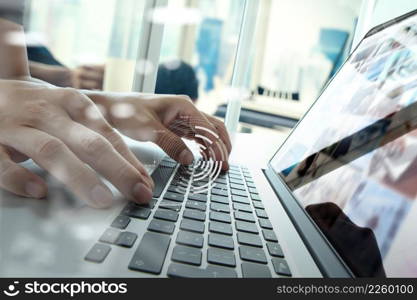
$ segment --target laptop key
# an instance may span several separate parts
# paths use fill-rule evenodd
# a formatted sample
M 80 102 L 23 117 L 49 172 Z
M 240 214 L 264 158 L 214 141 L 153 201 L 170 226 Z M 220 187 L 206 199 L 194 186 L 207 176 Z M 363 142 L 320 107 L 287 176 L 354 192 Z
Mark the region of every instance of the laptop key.
M 244 185 L 244 181 L 240 179 L 232 178 L 229 179 L 229 180 L 231 184 L 233 183 L 235 184 Z
M 251 193 L 250 195 L 252 200 L 259 201 L 261 201 L 261 199 L 259 195 L 257 194 L 255 194 Z
M 202 202 L 207 202 L 207 195 L 202 194 L 198 193 L 194 193 L 196 194 L 192 194 L 188 195 L 188 199 Z
M 114 244 L 116 241 L 120 233 L 120 231 L 113 228 L 108 228 L 101 236 L 99 239 L 99 241 L 105 243 Z
M 200 233 L 204 233 L 205 225 L 205 223 L 199 221 L 187 219 L 183 219 L 181 222 L 180 227 L 180 229 L 184 230 L 189 231 Z
M 183 193 L 183 189 L 179 187 L 176 185 L 171 184 L 168 188 L 167 190 L 168 192 L 181 194 Z
M 242 274 L 244 278 L 268 278 L 272 277 L 271 273 L 269 269 L 266 265 L 257 264 L 257 263 L 244 262 L 241 266 L 242 268 Z
M 274 232 L 274 231 L 266 229 L 263 229 L 262 232 L 265 239 L 265 240 L 273 242 L 278 242 L 278 240 Z
M 233 207 L 236 211 L 237 210 L 245 212 L 252 212 L 252 207 L 249 205 L 238 203 L 233 203 Z
M 267 264 L 267 259 L 264 252 L 261 248 L 257 248 L 248 246 L 240 246 L 239 249 L 239 254 L 242 260 L 254 262 L 258 263 Z
M 229 204 L 229 200 L 228 197 L 225 197 L 216 195 L 212 195 L 211 198 L 211 202 L 214 202 L 224 204 Z
M 171 175 L 174 171 L 175 167 L 158 166 L 154 171 L 151 176 L 152 179 L 155 184 L 155 186 L 153 190 L 153 197 L 158 198 L 161 194 L 165 187 Z
M 203 247 L 204 238 L 203 235 L 198 234 L 196 233 L 185 231 L 179 231 L 178 235 L 177 236 L 176 243 L 194 247 L 201 248 Z
M 231 183 L 230 186 L 232 189 L 246 191 L 246 189 L 244 185 L 237 184 Z
M 279 275 L 292 276 L 291 272 L 287 263 L 283 258 L 272 258 L 272 262 L 275 272 Z
M 223 223 L 212 221 L 210 221 L 209 226 L 209 230 L 210 232 L 219 233 L 227 235 L 232 235 L 233 233 L 233 231 L 231 225 Z
M 168 234 L 172 234 L 175 228 L 175 223 L 170 222 L 162 220 L 153 219 L 149 225 L 148 228 L 148 230 L 156 232 Z
M 131 260 L 128 267 L 129 269 L 134 270 L 156 274 L 160 274 L 167 252 L 171 239 L 169 236 L 150 232 L 146 232 L 140 242 L 138 247 Z
M 216 203 L 211 203 L 210 205 L 210 209 L 213 211 L 221 212 L 230 213 L 230 209 L 228 205 Z
M 206 204 L 201 202 L 192 200 L 188 200 L 186 203 L 186 208 L 188 208 L 202 211 L 206 211 Z
M 216 183 L 227 185 L 225 184 L 227 184 L 227 180 L 225 179 L 218 178 L 213 182 Z
M 180 203 L 168 200 L 162 200 L 159 205 L 159 208 L 163 208 L 179 212 L 181 210 L 182 204 L 183 203 Z
M 226 184 L 218 183 L 214 183 L 213 186 L 213 188 L 221 189 L 222 190 L 226 190 L 228 189 Z
M 211 191 L 212 196 L 213 195 L 217 195 L 225 197 L 229 196 L 228 195 L 228 191 L 224 189 L 213 188 Z
M 171 258 L 174 261 L 191 264 L 193 265 L 200 266 L 202 258 L 202 254 L 201 250 L 198 250 L 198 249 L 185 246 L 178 245 L 174 247 Z
M 232 179 L 232 178 L 235 179 L 240 180 L 242 179 L 242 175 L 241 177 L 240 172 L 239 174 L 231 173 L 229 171 L 229 178 Z
M 253 204 L 256 209 L 264 209 L 264 207 L 262 203 L 263 202 L 257 201 L 253 201 Z
M 148 219 L 151 213 L 151 209 L 139 206 L 140 205 L 133 204 L 135 205 L 130 205 L 125 207 L 122 212 L 122 214 L 133 218 L 137 218 L 141 219 L 146 220 Z
M 244 245 L 259 247 L 262 247 L 262 241 L 260 237 L 258 235 L 254 234 L 246 233 L 242 232 L 238 232 L 237 235 L 237 239 L 239 243 L 239 244 Z
M 182 202 L 184 200 L 184 196 L 183 194 L 168 192 L 165 193 L 163 198 L 166 199 L 178 202 Z
M 160 219 L 168 221 L 175 222 L 177 221 L 179 215 L 177 212 L 165 209 L 159 209 L 155 212 L 154 217 L 155 218 Z
M 231 192 L 231 194 L 234 195 L 238 196 L 247 197 L 247 192 L 243 190 L 233 189 L 232 187 Z
M 231 222 L 231 218 L 229 214 L 219 212 L 215 212 L 211 211 L 209 215 L 209 219 L 213 221 L 216 221 L 230 224 Z
M 158 201 L 158 199 L 154 198 L 153 198 L 146 204 L 141 205 L 139 206 L 148 208 L 153 209 Z
M 210 265 L 205 269 L 200 268 L 184 264 L 175 263 L 171 263 L 166 274 L 170 277 L 189 278 L 236 278 L 237 274 L 235 270 L 231 268 L 212 265 Z
M 268 217 L 265 211 L 266 210 L 260 209 L 255 209 L 256 214 L 259 218 L 263 218 L 268 219 Z
M 130 222 L 130 218 L 128 216 L 120 215 L 114 219 L 114 220 L 111 225 L 111 227 L 122 229 L 125 229 Z
M 259 233 L 257 226 L 255 224 L 246 222 L 244 221 L 236 221 L 235 224 L 237 230 L 239 231 L 253 233 Z
M 234 250 L 234 244 L 233 239 L 229 236 L 224 235 L 222 234 L 210 233 L 209 236 L 208 240 L 208 244 L 211 246 L 223 248 L 228 249 Z
M 88 261 L 99 263 L 103 262 L 109 253 L 111 249 L 112 248 L 108 245 L 97 243 L 90 249 L 90 250 L 87 254 L 84 259 Z
M 249 192 L 252 194 L 258 194 L 258 192 L 256 188 L 249 188 Z
M 137 238 L 137 234 L 132 232 L 124 231 L 126 232 L 121 232 L 116 242 L 116 245 L 129 248 L 132 247 L 135 242 Z
M 232 201 L 235 202 L 244 204 L 249 205 L 250 205 L 250 202 L 248 198 L 246 197 L 238 196 L 236 195 L 232 195 Z
M 255 223 L 255 219 L 252 213 L 243 212 L 237 211 L 235 211 L 234 214 L 235 219 L 237 220 L 241 220 L 253 223 Z
M 264 228 L 265 229 L 272 229 L 272 225 L 270 221 L 268 219 L 264 219 L 260 218 L 258 220 L 260 227 Z
M 222 265 L 226 266 L 235 267 L 236 265 L 235 257 L 233 251 L 215 248 L 209 248 L 207 252 L 207 261 L 210 263 Z
M 205 221 L 206 215 L 204 212 L 195 210 L 193 209 L 185 209 L 183 215 L 184 218 L 191 219 L 199 221 Z
M 232 174 L 240 176 L 241 174 L 240 170 L 238 169 L 229 169 L 228 174 Z
M 246 182 L 246 183 L 249 188 L 256 188 L 255 184 L 252 182 Z
M 280 257 L 284 257 L 284 254 L 281 247 L 278 243 L 267 242 L 267 247 L 268 251 L 271 256 Z

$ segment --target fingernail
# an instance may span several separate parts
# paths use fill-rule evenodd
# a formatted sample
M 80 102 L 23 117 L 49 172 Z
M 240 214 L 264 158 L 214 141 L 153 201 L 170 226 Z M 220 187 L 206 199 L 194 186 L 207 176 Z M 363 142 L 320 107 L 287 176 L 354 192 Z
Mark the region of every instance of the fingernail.
M 41 198 L 45 196 L 45 189 L 42 185 L 38 183 L 33 181 L 30 181 L 26 183 L 25 188 L 26 193 L 30 196 L 34 198 Z
M 187 149 L 185 149 L 180 153 L 179 158 L 179 162 L 182 164 L 191 165 L 194 159 L 194 158 L 193 154 Z
M 101 185 L 97 185 L 92 189 L 91 193 L 91 197 L 93 201 L 96 206 L 101 208 L 108 207 L 113 203 L 113 196 L 110 190 L 109 190 Z
M 152 191 L 145 185 L 141 182 L 140 182 L 136 184 L 133 189 L 133 194 L 134 200 L 138 202 L 143 204 L 147 203 L 151 200 L 152 196 Z

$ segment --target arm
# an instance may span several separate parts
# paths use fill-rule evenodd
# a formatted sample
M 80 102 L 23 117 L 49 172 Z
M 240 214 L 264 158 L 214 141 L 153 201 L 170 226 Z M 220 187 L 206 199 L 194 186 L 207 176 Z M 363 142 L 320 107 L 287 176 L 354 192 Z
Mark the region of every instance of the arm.
M 0 78 L 3 79 L 24 78 L 30 76 L 25 43 L 25 39 L 22 27 L 21 26 L 3 19 L 0 19 Z

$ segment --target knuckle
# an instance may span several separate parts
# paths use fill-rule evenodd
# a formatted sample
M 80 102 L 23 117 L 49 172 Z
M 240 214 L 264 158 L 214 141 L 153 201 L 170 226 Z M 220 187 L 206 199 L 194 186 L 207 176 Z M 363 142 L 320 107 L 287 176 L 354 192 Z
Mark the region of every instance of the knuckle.
M 60 123 L 64 116 L 58 112 L 54 106 L 49 102 L 45 100 L 38 100 L 32 101 L 24 104 L 23 109 L 25 113 L 21 120 L 25 124 L 34 127 L 41 127 L 46 124 L 56 124 Z
M 47 158 L 55 155 L 65 150 L 65 145 L 59 140 L 55 138 L 48 138 L 40 142 L 35 151 L 37 156 L 41 157 L 42 158 Z
M 108 150 L 109 145 L 108 144 L 104 138 L 97 134 L 92 134 L 91 136 L 84 138 L 81 142 L 82 147 L 86 154 L 90 156 L 91 157 L 99 157 L 104 151 Z
M 182 102 L 192 104 L 192 99 L 187 95 L 178 95 L 178 97 Z
M 107 139 L 114 147 L 114 148 L 119 149 L 125 145 L 123 140 L 120 136 L 114 129 L 110 128 L 104 130 L 104 134 Z
M 77 90 L 73 88 L 65 88 L 64 91 L 64 96 L 65 98 L 76 99 L 84 98 L 81 93 Z
M 25 122 L 26 122 L 30 125 L 35 126 L 39 124 L 44 120 L 49 118 L 50 107 L 48 102 L 44 100 L 36 100 L 38 101 L 33 101 L 25 103 L 23 109 L 25 112 Z
M 10 182 L 10 179 L 17 178 L 22 178 L 21 174 L 21 170 L 17 165 L 10 162 L 6 164 L 3 164 L 0 171 L 0 183 L 4 184 L 5 183 Z

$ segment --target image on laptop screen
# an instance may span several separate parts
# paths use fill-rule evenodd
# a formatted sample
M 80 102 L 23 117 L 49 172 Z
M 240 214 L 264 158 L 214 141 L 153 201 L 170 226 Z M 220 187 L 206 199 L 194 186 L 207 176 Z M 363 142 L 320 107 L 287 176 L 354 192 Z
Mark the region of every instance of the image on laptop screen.
M 299 202 L 356 276 L 417 276 L 417 83 L 417 14 L 409 17 L 367 36 L 361 43 L 271 161 L 272 167 L 288 185 Z

